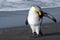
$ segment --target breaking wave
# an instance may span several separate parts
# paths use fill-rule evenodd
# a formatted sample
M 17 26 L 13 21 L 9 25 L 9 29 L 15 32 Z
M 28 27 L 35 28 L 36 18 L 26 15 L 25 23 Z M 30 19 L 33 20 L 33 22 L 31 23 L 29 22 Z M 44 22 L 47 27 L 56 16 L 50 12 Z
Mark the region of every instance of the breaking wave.
M 41 8 L 51 8 L 60 7 L 60 2 L 51 2 L 53 1 L 48 2 L 38 1 L 21 1 L 19 2 L 0 2 L 0 11 L 10 11 L 23 10 L 29 10 L 30 7 L 34 5 L 40 5 Z

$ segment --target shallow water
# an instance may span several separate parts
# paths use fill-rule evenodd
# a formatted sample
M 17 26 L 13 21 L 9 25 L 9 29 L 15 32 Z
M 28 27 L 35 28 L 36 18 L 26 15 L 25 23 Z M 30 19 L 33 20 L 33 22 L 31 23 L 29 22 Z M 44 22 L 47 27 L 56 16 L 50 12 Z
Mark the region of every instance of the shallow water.
M 25 25 L 25 21 L 28 13 L 28 10 L 22 10 L 24 11 L 19 10 L 21 11 L 4 11 L 6 12 L 0 11 L 0 28 L 12 27 L 21 26 Z M 60 8 L 48 8 L 44 9 L 41 9 L 44 11 L 51 14 L 56 18 L 59 23 L 60 19 Z M 53 24 L 53 21 L 49 19 L 44 17 L 43 23 L 51 23 L 52 22 Z

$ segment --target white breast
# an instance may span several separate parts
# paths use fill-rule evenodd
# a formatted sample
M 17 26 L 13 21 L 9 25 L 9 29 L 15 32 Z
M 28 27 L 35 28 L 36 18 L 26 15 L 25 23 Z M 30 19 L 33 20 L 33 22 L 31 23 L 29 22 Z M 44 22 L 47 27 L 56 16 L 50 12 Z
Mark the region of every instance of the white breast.
M 28 15 L 28 23 L 31 24 L 39 24 L 40 22 L 39 21 L 39 17 L 37 13 L 35 13 L 31 8 Z

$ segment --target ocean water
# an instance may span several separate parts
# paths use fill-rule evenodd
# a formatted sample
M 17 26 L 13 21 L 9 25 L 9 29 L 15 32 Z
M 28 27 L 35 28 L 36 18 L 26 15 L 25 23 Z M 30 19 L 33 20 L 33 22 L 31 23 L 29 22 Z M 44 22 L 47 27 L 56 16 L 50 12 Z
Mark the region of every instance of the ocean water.
M 39 1 L 34 1 L 30 0 L 32 1 L 28 0 L 30 1 L 26 0 L 25 1 L 23 0 L 22 1 L 20 0 L 21 1 L 17 0 L 18 1 L 12 0 L 1 0 L 0 3 L 0 11 L 10 11 L 23 10 L 28 10 L 31 6 L 36 5 L 38 5 L 42 8 L 49 8 L 60 7 L 60 1 L 52 1 L 54 0 L 50 1 L 48 0 L 46 1 L 43 0 Z
M 25 25 L 25 21 L 28 14 L 28 10 L 22 10 L 24 11 L 21 10 L 19 11 L 0 11 L 0 28 L 7 28 L 12 27 L 21 26 Z M 60 21 L 60 8 L 49 8 L 51 9 L 47 8 L 45 9 L 41 9 L 44 11 L 51 14 L 55 17 L 58 22 Z M 45 17 L 44 18 L 43 23 L 55 23 L 53 21 Z
M 46 1 L 41 1 L 43 0 L 39 1 L 25 1 L 24 0 L 22 1 L 17 0 L 19 1 L 6 0 L 5 1 L 3 0 L 2 2 L 2 0 L 0 2 L 0 28 L 5 28 L 14 27 L 21 26 L 25 25 L 25 21 L 28 14 L 28 11 L 31 6 L 35 5 L 39 5 L 42 9 L 44 11 L 48 13 L 53 15 L 57 20 L 58 23 L 60 20 L 60 1 L 48 1 L 50 0 Z M 53 21 L 45 17 L 44 16 L 43 23 L 55 23 Z

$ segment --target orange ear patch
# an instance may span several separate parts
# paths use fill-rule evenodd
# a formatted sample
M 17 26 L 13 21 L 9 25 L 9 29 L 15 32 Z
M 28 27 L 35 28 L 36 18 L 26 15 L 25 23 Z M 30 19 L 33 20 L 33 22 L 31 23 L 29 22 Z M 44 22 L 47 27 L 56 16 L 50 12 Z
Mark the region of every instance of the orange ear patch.
M 39 15 L 41 15 L 41 12 L 39 12 Z

